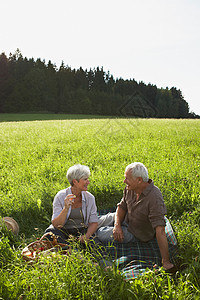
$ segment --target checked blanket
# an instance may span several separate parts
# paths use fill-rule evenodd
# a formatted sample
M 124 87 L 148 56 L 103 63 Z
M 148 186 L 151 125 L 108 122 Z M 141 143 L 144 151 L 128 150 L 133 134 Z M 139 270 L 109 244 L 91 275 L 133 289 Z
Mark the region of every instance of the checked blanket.
M 146 272 L 146 269 L 152 269 L 156 263 L 157 267 L 162 266 L 162 261 L 161 257 L 160 252 L 156 238 L 155 238 L 148 242 L 144 242 L 138 241 L 130 243 L 118 243 L 106 244 L 105 246 L 108 256 L 110 256 L 112 261 L 118 266 L 121 271 L 121 273 L 125 276 L 126 280 L 137 278 L 139 274 Z M 169 252 L 170 256 L 170 260 L 174 265 L 178 265 L 178 247 L 176 238 L 169 220 L 165 216 L 166 223 L 165 230 L 168 242 Z M 98 213 L 101 215 L 106 214 L 108 212 L 102 211 Z M 109 210 L 110 213 L 116 210 Z

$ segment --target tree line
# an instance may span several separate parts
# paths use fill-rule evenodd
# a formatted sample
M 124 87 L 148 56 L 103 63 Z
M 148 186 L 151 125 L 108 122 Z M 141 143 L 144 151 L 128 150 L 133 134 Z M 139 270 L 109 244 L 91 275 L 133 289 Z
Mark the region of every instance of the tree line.
M 18 48 L 14 54 L 10 54 L 8 58 L 4 52 L 0 54 L 0 113 L 50 112 L 55 113 L 80 114 L 86 114 L 105 115 L 123 117 L 147 117 L 170 118 L 189 118 L 200 117 L 190 112 L 188 104 L 184 99 L 181 91 L 175 87 L 170 88 L 159 88 L 155 85 L 137 82 L 133 79 L 127 80 L 120 78 L 115 79 L 109 72 L 105 72 L 102 67 L 86 70 L 80 69 L 73 69 L 62 62 L 59 68 L 50 61 L 46 63 L 40 59 L 28 59 L 22 55 Z

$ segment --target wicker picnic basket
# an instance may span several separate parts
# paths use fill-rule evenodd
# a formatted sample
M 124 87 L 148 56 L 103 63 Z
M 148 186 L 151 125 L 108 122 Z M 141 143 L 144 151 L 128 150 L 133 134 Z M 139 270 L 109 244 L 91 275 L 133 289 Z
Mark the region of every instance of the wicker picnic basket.
M 52 254 L 53 253 L 58 252 L 63 254 L 68 255 L 71 253 L 71 247 L 68 245 L 63 243 L 59 243 L 56 238 L 56 237 L 53 233 L 49 232 L 45 234 L 40 238 L 26 246 L 22 251 L 21 254 L 24 260 L 29 261 L 33 261 L 38 259 L 39 257 L 44 256 L 48 256 Z M 53 239 L 52 241 L 47 237 L 52 234 Z

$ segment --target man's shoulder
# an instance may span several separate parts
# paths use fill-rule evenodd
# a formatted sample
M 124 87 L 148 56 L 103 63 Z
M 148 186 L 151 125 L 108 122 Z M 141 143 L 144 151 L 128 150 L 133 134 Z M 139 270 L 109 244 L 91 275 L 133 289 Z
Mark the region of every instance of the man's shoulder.
M 152 202 L 163 201 L 163 197 L 160 189 L 155 185 L 154 184 L 153 180 L 150 181 L 152 182 L 150 182 L 148 187 L 145 189 L 144 194 L 148 202 L 149 200 L 152 204 Z
M 153 191 L 161 193 L 160 188 L 157 186 L 152 182 L 153 183 L 152 188 Z
M 159 188 L 160 187 L 158 187 L 155 185 L 153 180 L 151 180 L 149 184 L 149 187 L 146 189 L 150 192 L 157 193 L 159 194 L 162 194 Z
M 157 195 L 161 197 L 163 197 L 162 194 L 161 190 L 159 188 L 159 186 L 158 188 L 155 184 L 152 189 L 152 194 L 153 192 L 156 196 Z
M 154 185 L 151 190 L 147 196 L 149 200 L 148 204 L 149 203 L 151 205 L 157 206 L 159 207 L 160 205 L 164 205 L 164 201 L 163 196 L 160 190 L 157 186 Z

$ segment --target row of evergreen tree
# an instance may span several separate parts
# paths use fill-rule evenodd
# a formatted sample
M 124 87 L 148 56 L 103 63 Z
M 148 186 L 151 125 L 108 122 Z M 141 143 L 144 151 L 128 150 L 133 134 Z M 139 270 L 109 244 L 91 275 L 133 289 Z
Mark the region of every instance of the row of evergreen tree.
M 77 70 L 63 64 L 58 68 L 49 61 L 46 65 L 45 61 L 24 58 L 18 48 L 15 53 L 11 54 L 7 57 L 5 53 L 0 53 L 0 113 L 46 112 L 76 114 L 94 114 L 98 115 L 147 117 L 172 118 L 187 118 L 196 117 L 195 113 L 189 113 L 189 106 L 182 96 L 182 92 L 174 87 L 170 89 L 166 88 L 157 89 L 156 85 L 149 84 L 147 85 L 142 82 L 137 83 L 134 79 L 126 80 L 120 78 L 114 79 L 110 73 L 103 70 L 103 67 L 84 71 L 81 67 Z

